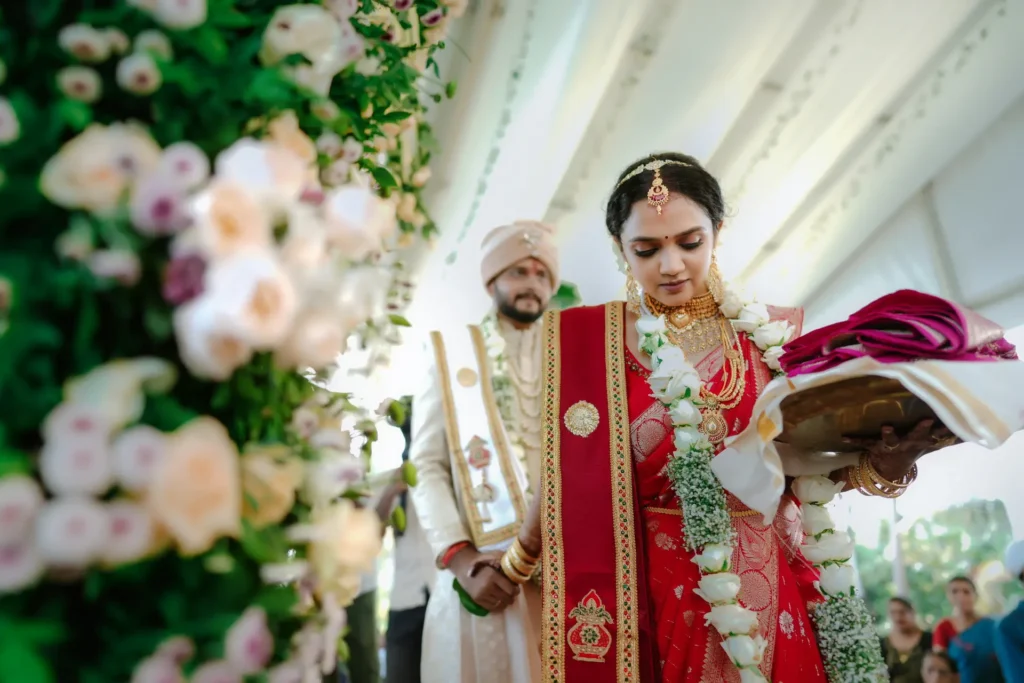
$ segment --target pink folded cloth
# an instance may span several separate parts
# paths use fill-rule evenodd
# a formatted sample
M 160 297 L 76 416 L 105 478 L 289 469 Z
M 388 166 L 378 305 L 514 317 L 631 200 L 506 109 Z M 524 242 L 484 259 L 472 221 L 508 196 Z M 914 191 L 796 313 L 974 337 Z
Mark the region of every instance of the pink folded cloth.
M 1004 329 L 974 312 L 939 297 L 911 290 L 900 290 L 876 300 L 850 316 L 847 320 L 812 331 L 786 345 L 780 361 L 783 370 L 790 376 L 824 371 L 851 359 L 869 356 L 882 363 L 912 362 L 918 360 L 975 361 L 1010 360 L 1017 359 L 1015 347 L 1004 338 Z

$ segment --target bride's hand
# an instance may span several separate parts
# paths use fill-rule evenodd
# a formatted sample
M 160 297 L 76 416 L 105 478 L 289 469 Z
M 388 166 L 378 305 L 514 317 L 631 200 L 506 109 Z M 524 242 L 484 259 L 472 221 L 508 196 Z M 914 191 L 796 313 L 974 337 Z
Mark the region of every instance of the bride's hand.
M 936 427 L 934 420 L 926 419 L 916 425 L 912 431 L 903 438 L 897 436 L 893 427 L 884 425 L 879 439 L 847 439 L 848 443 L 860 446 L 868 454 L 871 464 L 879 475 L 891 481 L 897 481 L 909 472 L 917 460 L 927 454 L 961 442 L 950 430 L 941 426 Z

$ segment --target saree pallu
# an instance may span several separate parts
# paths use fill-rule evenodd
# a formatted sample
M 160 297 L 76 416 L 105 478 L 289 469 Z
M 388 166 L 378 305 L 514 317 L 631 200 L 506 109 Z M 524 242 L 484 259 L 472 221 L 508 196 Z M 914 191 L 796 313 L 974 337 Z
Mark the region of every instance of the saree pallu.
M 957 664 L 959 670 L 961 683 L 1005 683 L 995 647 L 996 621 L 990 618 L 983 618 L 966 630 L 955 635 L 950 642 L 948 654 Z
M 739 682 L 739 673 L 721 648 L 722 637 L 704 622 L 710 606 L 693 593 L 701 576 L 682 540 L 683 519 L 669 481 L 661 472 L 673 451 L 671 424 L 663 407 L 651 398 L 644 370 L 625 348 L 623 305 L 610 303 L 607 307 L 576 309 L 547 316 L 545 339 L 545 432 L 546 442 L 542 508 L 545 579 L 543 655 L 546 683 L 680 683 Z M 769 643 L 762 669 L 768 679 L 776 682 L 825 683 L 826 679 L 807 611 L 807 604 L 820 599 L 813 586 L 817 574 L 797 550 L 803 536 L 797 503 L 788 498 L 771 525 L 730 498 L 738 542 L 733 559 L 734 571 L 742 577 L 741 603 L 758 614 L 760 632 Z M 746 387 L 741 403 L 725 414 L 732 434 L 746 427 L 755 398 L 771 377 L 756 348 L 743 337 L 738 342 L 746 360 Z M 710 380 L 710 389 L 720 390 L 724 378 L 721 369 Z M 596 420 L 577 420 L 585 414 Z

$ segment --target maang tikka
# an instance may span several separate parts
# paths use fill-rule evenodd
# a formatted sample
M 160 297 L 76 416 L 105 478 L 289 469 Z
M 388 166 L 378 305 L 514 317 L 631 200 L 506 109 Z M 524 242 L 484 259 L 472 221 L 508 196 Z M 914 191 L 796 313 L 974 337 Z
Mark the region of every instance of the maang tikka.
M 674 165 L 692 167 L 691 163 L 670 159 L 666 160 L 656 159 L 645 164 L 638 166 L 625 175 L 619 182 L 616 189 L 632 178 L 646 171 L 654 171 L 654 176 L 647 194 L 649 205 L 656 207 L 658 215 L 662 215 L 662 207 L 668 203 L 670 198 L 670 193 L 661 176 L 660 169 L 667 165 Z

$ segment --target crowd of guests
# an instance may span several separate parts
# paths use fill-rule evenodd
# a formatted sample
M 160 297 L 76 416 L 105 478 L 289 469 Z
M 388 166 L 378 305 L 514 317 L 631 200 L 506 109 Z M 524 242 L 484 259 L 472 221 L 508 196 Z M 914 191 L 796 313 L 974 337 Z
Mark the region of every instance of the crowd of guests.
M 891 598 L 888 605 L 888 614 L 892 627 L 888 635 L 881 639 L 881 645 L 892 683 L 1024 683 L 1024 601 L 1013 611 L 999 619 L 981 616 L 976 609 L 977 591 L 972 579 L 958 575 L 947 583 L 946 594 L 952 608 L 950 616 L 941 620 L 932 631 L 922 630 L 912 603 L 901 597 Z M 1024 582 L 1024 541 L 1018 541 L 1007 550 L 1006 565 L 1011 575 Z

